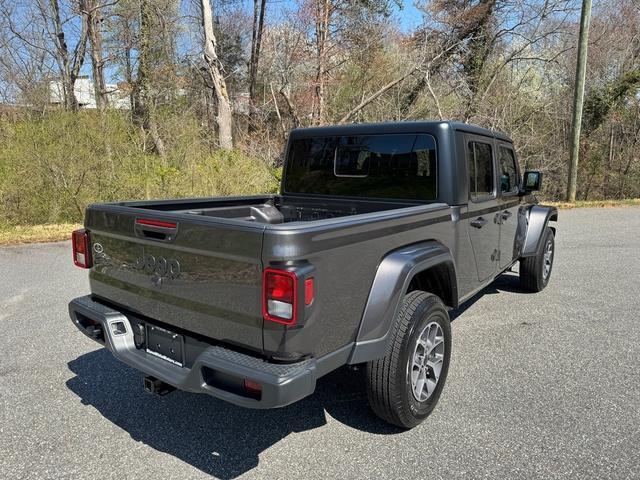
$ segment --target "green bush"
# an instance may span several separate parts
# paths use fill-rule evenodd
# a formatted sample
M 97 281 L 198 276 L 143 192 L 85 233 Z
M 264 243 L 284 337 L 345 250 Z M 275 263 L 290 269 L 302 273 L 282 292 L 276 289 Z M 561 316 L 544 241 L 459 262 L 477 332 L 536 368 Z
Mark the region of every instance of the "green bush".
M 278 187 L 278 173 L 258 159 L 246 156 L 239 151 L 212 151 L 207 135 L 193 118 L 166 113 L 159 121 L 159 129 L 165 141 L 166 155 L 161 157 L 151 152 L 149 141 L 140 128 L 134 125 L 125 113 L 113 111 L 102 114 L 88 110 L 75 113 L 56 111 L 35 117 L 26 117 L 19 120 L 0 120 L 0 224 L 23 225 L 81 221 L 85 206 L 94 202 L 134 199 L 197 196 L 210 196 L 275 192 Z

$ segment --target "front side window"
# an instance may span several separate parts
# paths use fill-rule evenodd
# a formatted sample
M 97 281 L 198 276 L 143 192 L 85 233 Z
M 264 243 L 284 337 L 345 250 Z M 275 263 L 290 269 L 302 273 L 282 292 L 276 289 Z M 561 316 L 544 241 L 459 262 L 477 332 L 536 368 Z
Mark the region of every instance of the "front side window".
M 474 201 L 493 196 L 494 188 L 494 170 L 492 156 L 492 148 L 490 144 L 476 141 L 469 141 L 468 146 L 469 180 L 470 198 Z
M 513 150 L 504 146 L 500 146 L 499 150 L 500 176 L 501 193 L 512 193 L 518 191 L 519 185 L 517 174 L 516 161 Z
M 429 134 L 381 134 L 379 135 L 362 135 L 315 137 L 292 140 L 286 165 L 284 189 L 285 193 L 294 193 L 362 197 L 378 199 L 433 201 L 437 196 L 436 140 Z

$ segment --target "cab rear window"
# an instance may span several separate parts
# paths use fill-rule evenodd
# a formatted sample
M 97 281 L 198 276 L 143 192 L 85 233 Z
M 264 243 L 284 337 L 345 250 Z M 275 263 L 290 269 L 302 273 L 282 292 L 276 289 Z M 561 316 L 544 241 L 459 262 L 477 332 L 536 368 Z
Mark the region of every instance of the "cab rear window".
M 380 199 L 395 199 L 428 201 L 435 200 L 437 195 L 437 167 L 435 139 L 431 135 L 421 134 L 386 134 L 380 135 L 338 136 L 304 138 L 292 140 L 286 165 L 284 193 L 318 194 L 323 195 L 361 197 Z

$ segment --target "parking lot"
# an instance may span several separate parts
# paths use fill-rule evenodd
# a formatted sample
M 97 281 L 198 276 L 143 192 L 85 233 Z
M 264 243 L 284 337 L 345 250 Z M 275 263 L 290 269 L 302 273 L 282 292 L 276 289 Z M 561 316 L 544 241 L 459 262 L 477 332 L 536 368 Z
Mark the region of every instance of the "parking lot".
M 209 397 L 179 392 L 160 398 L 142 392 L 142 374 L 113 359 L 111 355 L 77 331 L 68 318 L 67 303 L 71 298 L 89 293 L 86 272 L 72 266 L 69 242 L 0 248 L 0 440 L 0 478 L 100 478 L 312 478 L 589 478 L 639 478 L 640 472 L 640 207 L 560 210 L 555 263 L 549 287 L 539 295 L 519 292 L 517 274 L 507 274 L 452 314 L 454 336 L 451 369 L 439 406 L 423 425 L 407 432 L 386 425 L 370 413 L 359 373 L 341 369 L 320 381 L 316 394 L 284 409 L 264 411 L 244 410 Z

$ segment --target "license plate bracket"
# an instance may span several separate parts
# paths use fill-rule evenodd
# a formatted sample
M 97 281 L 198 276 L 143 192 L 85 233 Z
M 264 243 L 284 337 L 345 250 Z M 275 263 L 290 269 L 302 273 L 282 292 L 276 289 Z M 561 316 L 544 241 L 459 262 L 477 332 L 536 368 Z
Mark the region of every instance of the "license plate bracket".
M 183 358 L 184 346 L 184 337 L 180 335 L 160 327 L 154 325 L 146 324 L 146 334 L 147 344 L 146 349 L 147 353 L 156 356 L 174 364 L 182 367 L 184 362 Z

